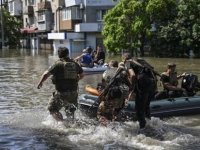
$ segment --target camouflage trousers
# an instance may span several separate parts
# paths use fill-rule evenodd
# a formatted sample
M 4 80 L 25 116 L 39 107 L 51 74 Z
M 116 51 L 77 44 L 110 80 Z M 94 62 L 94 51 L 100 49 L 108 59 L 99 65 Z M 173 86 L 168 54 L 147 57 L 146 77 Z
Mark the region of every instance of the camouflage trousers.
M 57 92 L 53 92 L 53 94 L 49 101 L 48 108 L 49 111 L 52 112 L 58 112 L 63 106 L 66 110 L 70 105 L 74 104 L 73 105 L 77 106 L 78 91 L 77 93 L 77 91 L 73 91 L 61 92 L 55 91 Z
M 99 119 L 103 116 L 107 118 L 108 120 L 112 120 L 113 121 L 118 119 L 117 117 L 120 111 L 124 106 L 125 101 L 128 97 L 129 93 L 129 89 L 128 86 L 124 85 L 120 85 L 120 87 L 122 94 L 120 97 L 116 98 L 109 98 L 109 96 L 105 96 L 105 97 L 101 102 L 98 108 L 97 113 L 97 118 Z M 110 93 L 106 94 L 109 95 L 109 94 Z

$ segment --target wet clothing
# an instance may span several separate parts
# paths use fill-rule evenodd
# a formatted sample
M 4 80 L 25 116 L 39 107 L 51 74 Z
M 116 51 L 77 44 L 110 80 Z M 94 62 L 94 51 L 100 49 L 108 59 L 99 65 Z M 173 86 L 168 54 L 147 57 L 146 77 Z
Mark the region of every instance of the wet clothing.
M 101 102 L 98 108 L 97 113 L 97 118 L 100 119 L 102 115 L 103 116 L 105 117 L 109 120 L 114 120 L 118 119 L 117 116 L 122 108 L 124 107 L 124 103 L 127 98 L 128 98 L 129 92 L 129 87 L 130 85 L 128 81 L 128 75 L 124 68 L 114 79 L 113 82 L 114 80 L 113 84 L 109 85 L 110 83 L 110 82 L 106 85 L 109 86 L 110 86 L 107 92 L 105 94 L 104 92 L 104 97 Z M 108 70 L 106 75 L 105 75 L 109 81 L 115 76 L 116 72 L 116 70 L 115 69 L 111 69 L 109 70 Z
M 140 128 L 144 128 L 146 124 L 145 117 L 148 118 L 150 118 L 150 101 L 154 99 L 154 95 L 156 90 L 156 83 L 155 78 L 151 70 L 152 69 L 146 68 L 148 67 L 143 67 L 137 64 L 130 60 L 129 60 L 125 62 L 125 67 L 126 65 L 127 70 L 132 69 L 133 69 L 134 73 L 135 73 L 136 79 L 135 81 L 133 80 L 132 86 L 135 86 L 135 88 L 133 87 L 135 94 L 136 92 L 135 105 L 137 119 L 139 122 Z
M 51 111 L 58 111 L 63 107 L 69 103 L 77 104 L 78 88 L 78 83 L 79 79 L 78 74 L 84 73 L 81 67 L 75 62 L 71 59 L 70 58 L 66 58 L 64 59 L 60 59 L 53 64 L 48 70 L 53 76 L 52 79 L 53 83 L 55 84 L 56 92 L 54 92 L 52 97 L 50 100 L 48 108 Z
M 86 67 L 90 67 L 93 62 L 92 57 L 89 53 L 85 53 L 87 54 L 84 54 L 81 60 L 81 66 Z
M 57 91 L 53 93 L 51 98 L 50 99 L 48 106 L 48 110 L 51 112 L 55 112 L 59 111 L 62 107 L 68 108 L 67 107 L 72 104 L 76 106 L 77 106 L 77 104 L 78 92 L 76 91 L 60 92 Z

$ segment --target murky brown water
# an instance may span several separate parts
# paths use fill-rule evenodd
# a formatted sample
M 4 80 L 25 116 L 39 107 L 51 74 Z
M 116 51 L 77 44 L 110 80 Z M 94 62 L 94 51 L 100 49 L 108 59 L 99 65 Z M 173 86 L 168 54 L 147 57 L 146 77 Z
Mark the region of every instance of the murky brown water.
M 79 112 L 76 113 L 76 118 L 82 120 L 78 123 L 73 124 L 67 123 L 68 128 L 61 124 L 56 123 L 50 116 L 46 108 L 49 98 L 54 90 L 50 80 L 46 81 L 41 91 L 35 88 L 41 75 L 53 62 L 58 56 L 53 56 L 53 52 L 48 51 L 20 50 L 0 50 L 0 132 L 0 149 L 6 150 L 29 149 L 37 150 L 56 149 L 79 149 L 83 150 L 88 149 L 94 150 L 95 149 L 150 149 L 154 150 L 157 149 L 199 149 L 200 135 L 200 115 L 193 116 L 177 117 L 161 120 L 158 118 L 154 118 L 148 123 L 153 127 L 151 130 L 149 135 L 138 134 L 138 126 L 137 122 L 127 122 L 122 124 L 118 123 L 112 124 L 106 128 L 96 125 L 93 120 L 88 119 Z M 154 66 L 157 71 L 161 72 L 165 70 L 167 62 L 173 62 L 177 64 L 177 69 L 178 73 L 186 72 L 190 72 L 200 76 L 200 59 L 182 59 L 160 58 L 145 58 L 148 62 Z M 79 84 L 80 94 L 84 92 L 84 88 L 87 83 L 95 87 L 100 80 L 101 74 L 87 75 Z M 111 57 L 107 60 L 114 59 L 120 60 L 120 57 Z

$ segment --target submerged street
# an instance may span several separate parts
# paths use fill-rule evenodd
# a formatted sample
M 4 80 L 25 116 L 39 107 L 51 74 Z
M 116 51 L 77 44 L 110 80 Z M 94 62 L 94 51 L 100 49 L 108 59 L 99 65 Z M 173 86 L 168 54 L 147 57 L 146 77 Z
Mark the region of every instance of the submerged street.
M 54 89 L 53 85 L 50 80 L 47 80 L 42 89 L 38 90 L 36 86 L 42 73 L 58 58 L 52 51 L 22 50 L 0 50 L 0 136 L 0 149 L 4 150 L 15 150 L 19 149 L 23 150 L 28 149 L 34 150 L 61 149 L 92 150 L 97 149 L 102 150 L 117 149 L 140 149 L 155 150 L 168 149 L 172 150 L 179 149 L 199 149 L 200 145 L 200 115 L 167 118 L 163 120 L 154 117 L 149 121 L 147 130 L 144 134 L 139 132 L 139 127 L 138 122 L 131 121 L 123 123 L 112 123 L 107 128 L 98 125 L 96 121 L 86 117 L 80 111 L 76 111 L 75 117 L 77 121 L 73 122 L 67 121 L 63 123 L 58 123 L 52 119 L 47 110 L 47 105 L 50 97 Z M 178 75 L 184 72 L 190 72 L 197 75 L 200 79 L 200 59 L 176 58 L 177 59 L 167 58 L 145 58 L 148 62 L 154 66 L 156 71 L 161 72 L 165 71 L 168 62 L 176 62 Z M 85 93 L 84 92 L 85 85 L 89 84 L 94 87 L 101 79 L 101 74 L 97 74 L 93 75 L 87 75 L 79 83 L 79 94 Z M 119 60 L 120 57 L 108 58 L 111 59 L 115 59 Z M 158 82 L 159 89 L 161 89 L 160 84 Z

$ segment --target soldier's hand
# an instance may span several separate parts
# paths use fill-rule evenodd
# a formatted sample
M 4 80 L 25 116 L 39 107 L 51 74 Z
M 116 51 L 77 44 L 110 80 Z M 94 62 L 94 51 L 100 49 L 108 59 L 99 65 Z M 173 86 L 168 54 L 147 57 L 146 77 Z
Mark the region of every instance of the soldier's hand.
M 186 76 L 186 72 L 185 72 L 181 74 L 181 78 L 182 77 Z
M 40 89 L 42 87 L 42 83 L 40 83 L 37 85 L 37 89 Z
M 125 99 L 125 105 L 123 106 L 128 106 L 129 99 Z

